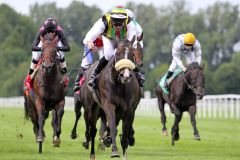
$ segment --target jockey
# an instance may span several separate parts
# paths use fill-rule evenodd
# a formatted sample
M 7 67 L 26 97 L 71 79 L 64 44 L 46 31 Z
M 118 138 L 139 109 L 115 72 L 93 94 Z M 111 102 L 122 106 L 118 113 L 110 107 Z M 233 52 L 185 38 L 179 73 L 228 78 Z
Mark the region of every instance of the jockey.
M 88 83 L 89 86 L 95 86 L 95 81 L 96 77 L 106 65 L 110 59 L 114 54 L 114 50 L 115 48 L 114 44 L 114 40 L 117 40 L 126 38 L 130 41 L 135 34 L 136 34 L 135 27 L 133 23 L 129 18 L 127 15 L 125 8 L 113 8 L 110 13 L 111 14 L 106 14 L 96 22 L 87 34 L 83 41 L 84 45 L 88 47 L 90 50 L 94 49 L 94 42 L 98 36 L 98 35 L 103 34 L 102 38 L 103 42 L 104 52 L 104 56 L 100 59 L 98 64 L 93 73 Z M 137 77 L 141 86 L 142 86 L 145 79 L 143 77 L 142 73 L 138 70 L 133 70 L 137 73 Z
M 35 71 L 33 70 L 37 68 L 38 62 L 41 57 L 41 52 L 42 42 L 40 41 L 40 37 L 44 37 L 45 34 L 50 33 L 54 33 L 58 36 L 59 40 L 58 45 L 57 43 L 57 48 L 60 58 L 59 58 L 61 70 L 62 73 L 65 74 L 67 73 L 66 63 L 63 52 L 67 52 L 70 51 L 70 47 L 61 27 L 57 24 L 56 20 L 52 18 L 47 18 L 44 23 L 40 28 L 34 39 L 32 46 L 32 60 L 28 74 L 24 82 L 25 88 L 26 88 L 30 89 L 32 81 L 30 75 Z
M 80 80 L 88 69 L 89 69 L 90 65 L 93 64 L 94 61 L 93 52 L 97 52 L 100 60 L 104 55 L 103 50 L 103 46 L 102 35 L 99 35 L 95 41 L 94 42 L 95 47 L 94 48 L 93 50 L 89 50 L 85 45 L 84 48 L 84 55 L 86 55 L 87 53 L 87 55 L 82 61 L 80 70 L 77 75 L 75 82 L 74 88 L 73 91 L 75 92 L 79 90 L 80 89 L 79 82 Z
M 136 20 L 134 14 L 131 10 L 127 9 L 126 10 L 127 14 L 133 22 L 136 28 L 136 31 L 137 41 L 139 41 L 142 48 L 143 48 L 143 32 L 142 28 L 138 22 Z
M 172 52 L 173 59 L 171 64 L 168 70 L 168 73 L 167 73 L 165 82 L 164 87 L 168 87 L 167 81 L 172 75 L 174 71 L 177 67 L 180 67 L 185 73 L 187 69 L 185 66 L 184 66 L 182 61 L 180 58 L 183 54 L 184 56 L 187 64 L 190 64 L 195 61 L 198 62 L 199 66 L 201 63 L 202 58 L 201 55 L 202 55 L 201 46 L 199 42 L 193 33 L 188 33 L 184 34 L 181 34 L 176 37 L 173 43 Z

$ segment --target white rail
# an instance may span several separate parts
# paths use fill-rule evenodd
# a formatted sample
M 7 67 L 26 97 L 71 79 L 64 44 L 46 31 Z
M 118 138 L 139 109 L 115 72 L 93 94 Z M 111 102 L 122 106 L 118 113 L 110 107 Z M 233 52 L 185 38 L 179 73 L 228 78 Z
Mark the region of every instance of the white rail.
M 203 100 L 198 101 L 197 104 L 197 117 L 200 118 L 217 118 L 236 119 L 240 119 L 240 95 L 230 94 L 226 94 L 228 95 L 208 95 L 204 96 Z M 136 112 L 137 117 L 138 116 L 149 116 L 158 117 L 161 115 L 160 114 L 157 103 L 157 98 L 142 98 Z M 0 98 L 0 107 L 23 107 L 24 105 L 24 98 L 22 97 L 10 97 L 8 98 Z M 65 108 L 68 110 L 73 110 L 74 106 L 73 99 L 73 97 L 66 97 L 66 103 Z M 166 104 L 165 109 L 167 116 L 173 116 L 170 112 L 168 105 L 167 106 Z M 186 113 L 184 113 L 184 117 L 185 116 L 189 115 Z

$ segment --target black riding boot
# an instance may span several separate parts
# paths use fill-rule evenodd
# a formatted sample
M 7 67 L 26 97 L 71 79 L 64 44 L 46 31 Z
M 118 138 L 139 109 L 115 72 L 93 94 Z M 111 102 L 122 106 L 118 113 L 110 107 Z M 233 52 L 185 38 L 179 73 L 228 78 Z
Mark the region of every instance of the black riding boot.
M 85 72 L 87 69 L 83 67 L 81 67 L 80 71 L 79 71 L 75 80 L 75 82 L 73 91 L 75 92 L 79 90 L 80 88 L 79 83 L 80 79 L 84 76 Z
M 173 72 L 169 71 L 168 70 L 166 77 L 166 79 L 164 85 L 165 88 L 168 88 L 168 82 L 167 84 L 168 79 L 172 76 Z
M 144 75 L 142 73 L 139 69 L 139 68 L 136 67 L 133 71 L 136 72 L 137 77 L 140 87 L 143 87 L 143 84 L 145 81 Z
M 95 84 L 95 80 L 97 76 L 106 65 L 108 62 L 105 57 L 102 57 L 99 61 L 99 62 L 93 73 L 90 78 L 89 82 L 88 83 L 89 86 L 91 86 L 95 87 L 96 85 Z

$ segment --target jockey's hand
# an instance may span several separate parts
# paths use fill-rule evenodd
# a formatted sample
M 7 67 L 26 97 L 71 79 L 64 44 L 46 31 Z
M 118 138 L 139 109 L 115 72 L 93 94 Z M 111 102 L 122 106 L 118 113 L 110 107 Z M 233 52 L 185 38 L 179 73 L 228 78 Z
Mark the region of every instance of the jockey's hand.
M 87 44 L 87 46 L 89 50 L 93 50 L 95 47 L 94 43 L 92 42 L 94 41 L 88 41 Z
M 183 66 L 182 68 L 183 72 L 186 72 L 187 70 L 187 68 Z

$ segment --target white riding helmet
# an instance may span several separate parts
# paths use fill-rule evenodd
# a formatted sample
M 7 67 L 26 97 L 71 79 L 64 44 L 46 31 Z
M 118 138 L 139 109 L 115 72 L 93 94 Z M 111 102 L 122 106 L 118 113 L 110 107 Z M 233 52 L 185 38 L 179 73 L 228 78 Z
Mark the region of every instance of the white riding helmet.
M 127 9 L 126 8 L 127 15 L 132 19 L 135 17 L 133 12 L 131 10 Z

